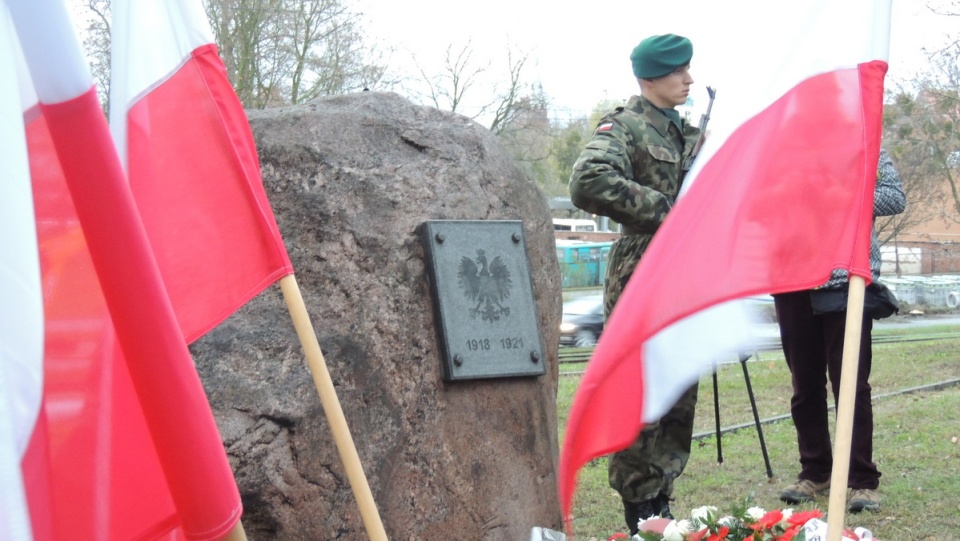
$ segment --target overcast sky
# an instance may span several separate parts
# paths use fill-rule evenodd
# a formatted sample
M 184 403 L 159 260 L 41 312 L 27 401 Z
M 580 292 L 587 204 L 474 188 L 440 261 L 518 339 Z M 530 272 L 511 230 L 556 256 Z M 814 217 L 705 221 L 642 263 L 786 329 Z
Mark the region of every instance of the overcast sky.
M 631 49 L 645 36 L 670 32 L 690 36 L 696 46 L 691 70 L 705 101 L 704 87 L 720 76 L 726 60 L 749 65 L 751 58 L 709 60 L 712 41 L 752 35 L 757 30 L 742 9 L 736 9 L 741 0 L 689 0 L 683 3 L 659 1 L 611 0 L 602 3 L 556 2 L 545 0 L 488 0 L 481 2 L 451 3 L 445 0 L 353 0 L 354 7 L 363 12 L 370 37 L 395 50 L 390 63 L 402 67 L 414 54 L 422 67 L 439 70 L 447 45 L 461 47 L 470 39 L 477 59 L 504 61 L 508 43 L 530 54 L 527 76 L 542 83 L 558 117 L 584 117 L 604 98 L 621 100 L 637 92 L 628 59 Z M 945 44 L 959 26 L 960 18 L 933 15 L 926 5 L 951 5 L 951 0 L 893 0 L 888 82 L 909 79 L 927 64 L 923 48 L 935 49 Z M 763 43 L 757 43 L 757 52 L 762 51 Z M 758 66 L 757 76 L 762 76 L 762 66 Z

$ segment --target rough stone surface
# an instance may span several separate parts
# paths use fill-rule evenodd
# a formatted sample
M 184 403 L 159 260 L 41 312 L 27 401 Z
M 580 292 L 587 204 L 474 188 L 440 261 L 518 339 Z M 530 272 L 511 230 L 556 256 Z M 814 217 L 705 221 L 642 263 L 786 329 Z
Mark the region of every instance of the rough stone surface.
M 558 323 L 561 309 L 561 291 L 550 218 L 544 196 L 517 168 L 487 130 L 465 117 L 414 105 L 396 94 L 365 92 L 323 99 L 300 106 L 248 113 L 260 155 L 266 189 L 296 272 L 296 276 L 387 535 L 391 540 L 526 540 L 533 525 L 561 529 L 555 475 L 558 451 L 556 409 Z M 244 505 L 244 527 L 250 539 L 331 540 L 366 539 L 365 527 L 279 287 L 272 286 L 191 347 L 238 481 Z M 522 220 L 542 339 L 547 352 L 546 376 L 443 382 L 434 316 L 417 227 L 432 219 Z

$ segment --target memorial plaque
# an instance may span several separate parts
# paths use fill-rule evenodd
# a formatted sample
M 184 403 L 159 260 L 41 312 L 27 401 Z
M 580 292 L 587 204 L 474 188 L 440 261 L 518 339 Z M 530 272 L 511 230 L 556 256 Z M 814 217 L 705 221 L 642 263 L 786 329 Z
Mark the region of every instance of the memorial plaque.
M 420 232 L 425 254 L 426 272 L 430 283 L 441 353 L 443 378 L 447 381 L 524 376 L 537 376 L 545 374 L 545 356 L 541 341 L 522 225 L 522 221 L 476 221 L 439 220 L 423 222 Z

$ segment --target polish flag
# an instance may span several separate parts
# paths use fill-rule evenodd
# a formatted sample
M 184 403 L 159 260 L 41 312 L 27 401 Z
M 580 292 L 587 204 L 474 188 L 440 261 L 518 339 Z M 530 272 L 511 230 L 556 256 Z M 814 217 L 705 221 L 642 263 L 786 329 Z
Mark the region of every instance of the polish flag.
M 43 311 L 38 250 L 22 111 L 20 107 L 15 48 L 16 39 L 5 5 L 0 16 L 0 147 L 3 151 L 0 169 L 0 232 L 5 240 L 0 251 L 0 378 L 0 539 L 19 541 L 32 539 L 21 469 L 21 462 L 37 421 L 41 405 L 43 381 Z
M 245 112 L 228 80 L 200 0 L 113 0 L 112 7 L 111 129 L 167 290 L 188 344 L 212 328 L 257 294 L 293 270 L 264 190 L 255 144 Z
M 288 271 L 289 263 L 275 229 L 257 237 L 270 240 L 274 263 L 255 267 L 261 274 L 240 283 L 205 282 L 203 288 L 231 288 L 228 297 L 197 296 L 202 309 L 194 310 L 189 303 L 171 304 L 158 263 L 151 247 L 65 7 L 59 0 L 5 0 L 0 6 L 0 140 L 3 150 L 0 220 L 5 238 L 15 239 L 0 257 L 0 285 L 2 289 L 0 345 L 0 507 L 0 537 L 7 539 L 220 539 L 236 526 L 242 511 L 238 490 L 215 423 L 178 322 L 180 311 L 201 316 L 180 317 L 199 333 L 227 315 L 233 307 Z M 234 103 L 222 98 L 219 111 L 233 145 L 219 149 L 247 167 L 253 148 L 248 126 L 237 125 Z M 220 204 L 253 206 L 261 224 L 265 223 L 262 189 L 246 198 L 220 193 Z M 202 180 L 229 178 L 241 167 L 212 155 L 203 158 L 226 166 Z M 190 205 L 191 191 L 167 212 L 203 212 Z M 198 220 L 190 224 L 198 235 L 217 228 Z M 179 106 L 182 115 L 191 116 L 190 107 L 203 107 L 202 99 Z M 232 221 L 235 236 L 250 233 Z M 245 208 L 228 209 L 249 216 Z M 251 186 L 248 174 L 240 186 Z
M 811 1 L 785 4 L 754 0 L 738 3 L 738 13 L 750 13 L 751 31 L 746 37 L 721 28 L 723 35 L 694 41 L 699 50 L 725 47 L 720 69 L 732 76 L 719 88 L 707 140 L 685 183 L 685 192 L 656 235 L 614 309 L 575 396 L 561 452 L 558 481 L 562 511 L 569 529 L 578 469 L 593 459 L 629 447 L 645 424 L 662 417 L 682 392 L 727 355 L 728 359 L 750 343 L 749 316 L 737 300 L 752 295 L 800 290 L 823 284 L 837 267 L 870 280 L 869 253 L 873 193 L 880 146 L 883 86 L 888 51 L 890 0 Z

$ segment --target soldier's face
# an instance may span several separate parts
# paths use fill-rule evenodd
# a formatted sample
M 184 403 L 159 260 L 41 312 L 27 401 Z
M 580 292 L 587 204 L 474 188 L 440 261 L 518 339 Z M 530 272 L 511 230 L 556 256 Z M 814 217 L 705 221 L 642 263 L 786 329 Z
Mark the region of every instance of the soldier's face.
M 684 104 L 689 96 L 690 88 L 694 81 L 689 71 L 690 65 L 679 67 L 668 75 L 652 80 L 641 80 L 641 93 L 655 105 L 662 108 L 671 108 Z

